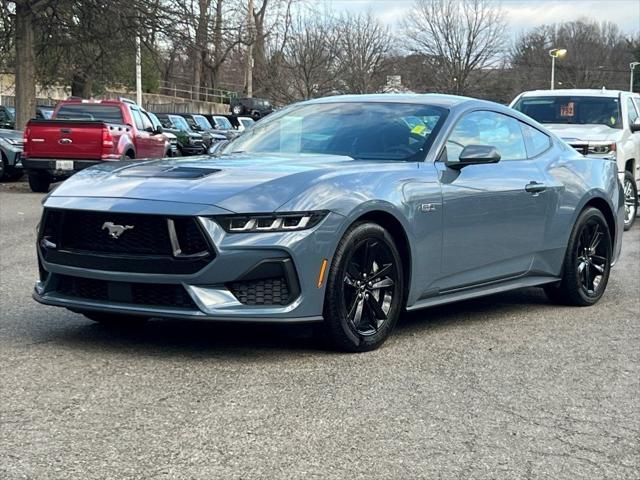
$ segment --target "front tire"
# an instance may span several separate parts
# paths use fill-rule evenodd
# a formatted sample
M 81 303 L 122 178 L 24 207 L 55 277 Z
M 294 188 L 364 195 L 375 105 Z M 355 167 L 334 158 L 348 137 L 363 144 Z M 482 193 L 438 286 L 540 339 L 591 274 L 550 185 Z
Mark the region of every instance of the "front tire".
M 323 334 L 333 347 L 339 350 L 351 352 L 360 352 L 374 350 L 383 344 L 393 330 L 403 307 L 403 269 L 400 255 L 393 239 L 389 233 L 379 225 L 367 222 L 353 224 L 339 242 L 328 276 L 324 308 Z
M 636 183 L 632 173 L 627 171 L 625 174 L 623 187 L 624 191 L 625 212 L 624 227 L 625 231 L 629 230 L 635 222 L 638 206 L 638 195 Z
M 45 174 L 35 173 L 28 173 L 28 179 L 29 185 L 32 192 L 39 193 L 48 193 L 52 180 L 50 176 Z
M 598 209 L 589 207 L 580 214 L 570 237 L 563 265 L 562 281 L 558 284 L 550 285 L 543 287 L 547 295 L 554 302 L 568 305 L 581 306 L 591 306 L 598 302 L 606 288 L 610 272 L 612 255 L 612 241 L 607 222 L 603 215 Z

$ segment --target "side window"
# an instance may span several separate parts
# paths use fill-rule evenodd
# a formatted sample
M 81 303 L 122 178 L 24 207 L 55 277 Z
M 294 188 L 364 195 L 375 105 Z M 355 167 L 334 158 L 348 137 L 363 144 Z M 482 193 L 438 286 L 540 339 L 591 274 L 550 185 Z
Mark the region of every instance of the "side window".
M 513 160 L 526 159 L 527 157 L 523 135 L 518 121 L 508 116 L 493 111 L 476 111 L 465 115 L 457 124 L 446 143 L 447 161 L 457 162 L 462 151 L 467 145 L 486 145 L 496 147 L 503 160 Z
M 134 120 L 135 126 L 136 126 L 138 130 L 143 130 L 144 126 L 142 118 L 140 113 L 138 109 L 130 108 L 131 113 Z
M 550 137 L 535 128 L 523 123 L 520 123 L 524 137 L 528 158 L 534 157 L 549 149 L 551 145 L 551 141 Z
M 143 126 L 144 130 L 149 129 L 154 130 L 153 124 L 146 112 L 140 112 L 142 118 Z
M 633 124 L 637 119 L 639 116 L 634 103 L 631 97 L 627 97 L 627 108 L 628 112 L 627 112 L 629 123 L 629 125 Z
M 4 122 L 8 120 L 6 113 L 4 110 L 5 109 L 0 109 L 0 122 Z

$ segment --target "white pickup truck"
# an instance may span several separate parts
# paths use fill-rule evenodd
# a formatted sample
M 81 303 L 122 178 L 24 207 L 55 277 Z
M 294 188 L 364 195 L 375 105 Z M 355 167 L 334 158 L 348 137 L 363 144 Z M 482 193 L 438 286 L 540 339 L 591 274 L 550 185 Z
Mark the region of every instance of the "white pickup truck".
M 524 92 L 514 99 L 510 106 L 515 109 L 526 114 L 542 124 L 584 155 L 590 156 L 607 157 L 616 160 L 625 194 L 625 230 L 630 229 L 635 220 L 638 209 L 638 191 L 640 184 L 640 95 L 626 91 L 608 90 L 604 89 L 575 89 L 541 90 Z

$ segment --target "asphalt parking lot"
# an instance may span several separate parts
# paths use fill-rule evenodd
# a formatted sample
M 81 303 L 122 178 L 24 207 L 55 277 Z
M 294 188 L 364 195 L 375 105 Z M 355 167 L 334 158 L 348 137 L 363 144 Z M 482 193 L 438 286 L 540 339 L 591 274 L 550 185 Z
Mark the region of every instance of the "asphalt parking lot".
M 24 183 L 0 184 L 0 479 L 155 479 L 270 478 L 617 479 L 640 479 L 640 222 L 624 236 L 623 252 L 601 303 L 589 309 L 551 306 L 540 290 L 529 289 L 406 315 L 391 340 L 379 351 L 354 356 L 323 351 L 314 341 L 307 327 L 241 326 L 175 321 L 153 321 L 139 330 L 112 331 L 65 310 L 35 304 L 30 297 L 36 274 L 34 239 L 42 195 L 29 193 Z

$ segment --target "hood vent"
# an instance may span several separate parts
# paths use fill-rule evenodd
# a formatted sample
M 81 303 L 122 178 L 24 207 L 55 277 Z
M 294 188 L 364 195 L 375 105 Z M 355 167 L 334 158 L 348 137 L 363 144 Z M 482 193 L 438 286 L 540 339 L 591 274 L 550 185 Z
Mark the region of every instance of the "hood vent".
M 117 176 L 124 177 L 153 178 L 195 179 L 202 178 L 221 171 L 220 169 L 204 168 L 200 167 L 178 166 L 138 166 L 136 167 L 128 168 L 120 172 Z

